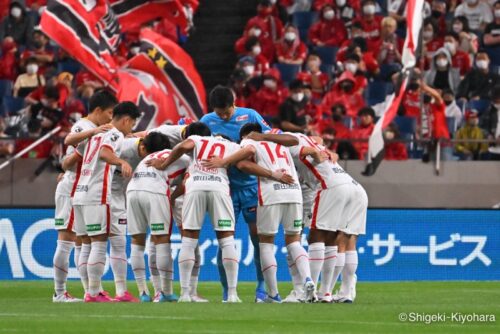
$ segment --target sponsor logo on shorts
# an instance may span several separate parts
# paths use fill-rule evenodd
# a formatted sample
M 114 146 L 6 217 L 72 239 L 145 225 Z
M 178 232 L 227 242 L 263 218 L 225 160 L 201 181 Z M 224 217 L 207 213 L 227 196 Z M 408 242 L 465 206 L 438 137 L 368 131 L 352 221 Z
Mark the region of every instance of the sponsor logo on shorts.
M 302 220 L 300 219 L 298 220 L 294 220 L 294 226 L 295 228 L 299 228 L 302 227 Z
M 92 224 L 90 225 L 86 225 L 86 231 L 89 232 L 100 231 L 101 229 L 101 224 Z
M 231 227 L 232 225 L 231 220 L 227 219 L 220 219 L 222 220 L 218 220 L 218 227 Z
M 64 219 L 60 218 L 56 218 L 55 221 L 55 226 L 63 226 L 64 224 Z
M 151 224 L 151 230 L 154 231 L 161 231 L 165 230 L 165 227 L 163 223 L 158 223 L 160 224 Z
M 118 224 L 121 225 L 126 225 L 127 223 L 127 219 L 125 218 L 122 218 L 118 219 Z

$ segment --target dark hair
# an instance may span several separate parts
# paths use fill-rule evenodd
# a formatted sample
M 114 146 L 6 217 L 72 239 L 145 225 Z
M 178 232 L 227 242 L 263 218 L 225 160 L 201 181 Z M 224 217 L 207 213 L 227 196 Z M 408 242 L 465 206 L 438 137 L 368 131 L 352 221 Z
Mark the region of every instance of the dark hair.
M 451 36 L 457 41 L 459 41 L 460 37 L 459 39 L 459 34 L 453 31 L 448 31 L 445 36 Z
M 27 124 L 27 128 L 30 133 L 33 133 L 39 131 L 41 128 L 41 121 L 37 118 L 35 118 L 31 117 Z
M 91 97 L 89 101 L 89 112 L 92 113 L 95 109 L 100 108 L 103 110 L 110 108 L 113 108 L 118 102 L 114 94 L 113 95 L 110 91 L 103 89 L 99 90 L 97 90 Z
M 260 0 L 258 4 L 259 5 L 267 7 L 272 6 L 271 2 L 269 1 L 271 0 Z
M 170 142 L 168 137 L 165 135 L 161 133 L 157 132 L 151 132 L 143 139 L 142 143 L 144 146 L 147 153 L 152 153 L 166 149 L 172 148 L 171 147 Z
M 259 44 L 259 40 L 256 36 L 252 36 L 248 38 L 244 45 L 245 50 L 247 51 L 251 51 L 254 46 L 258 44 Z
M 374 110 L 370 107 L 364 107 L 358 111 L 358 117 L 366 115 L 372 116 L 370 117 L 375 118 L 375 114 Z
M 430 24 L 433 28 L 433 34 L 436 35 L 438 31 L 438 27 L 435 21 L 430 17 L 429 17 L 425 19 L 423 23 L 423 27 L 425 27 Z
M 442 94 L 441 95 L 443 96 L 449 94 L 453 96 L 455 95 L 453 91 L 449 88 L 446 88 L 442 90 Z
M 243 125 L 240 130 L 240 140 L 251 132 L 257 132 L 261 133 L 262 132 L 262 128 L 260 124 L 258 123 L 248 123 L 244 125 Z
M 358 54 L 354 53 L 352 53 L 348 54 L 345 58 L 346 62 L 348 60 L 353 60 L 357 62 L 358 64 L 361 60 Z
M 190 124 L 186 127 L 185 134 L 185 138 L 189 138 L 188 137 L 193 135 L 206 136 L 211 136 L 211 131 L 209 127 L 204 123 L 200 122 L 195 122 Z
M 141 113 L 138 108 L 134 103 L 129 101 L 125 101 L 118 104 L 113 108 L 113 119 L 120 119 L 126 116 L 128 116 L 133 119 L 138 119 L 141 115 Z
M 38 64 L 38 60 L 34 57 L 29 57 L 26 61 L 25 63 L 26 65 L 36 63 L 34 64 Z
M 464 16 L 457 16 L 452 20 L 455 21 L 460 21 L 462 24 L 462 31 L 465 32 L 470 32 L 469 24 L 467 18 Z
M 59 90 L 57 87 L 53 86 L 46 86 L 44 90 L 44 94 L 46 98 L 55 100 L 59 100 L 60 97 Z
M 221 85 L 217 85 L 210 93 L 209 98 L 209 103 L 211 108 L 226 108 L 231 107 L 234 103 L 234 96 L 232 90 L 229 88 Z
M 292 90 L 304 88 L 304 85 L 302 81 L 298 79 L 294 79 L 294 80 L 290 82 L 289 86 L 289 90 Z
M 500 85 L 497 85 L 493 87 L 491 94 L 491 96 L 493 100 L 495 99 L 499 99 L 500 97 Z

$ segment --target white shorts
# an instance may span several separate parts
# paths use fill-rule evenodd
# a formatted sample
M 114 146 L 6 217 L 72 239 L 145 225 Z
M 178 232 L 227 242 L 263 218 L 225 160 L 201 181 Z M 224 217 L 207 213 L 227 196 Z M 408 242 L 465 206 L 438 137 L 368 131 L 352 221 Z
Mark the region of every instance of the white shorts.
M 312 212 L 312 208 L 314 201 L 316 193 L 316 191 L 306 186 L 304 186 L 303 188 L 302 186 L 303 208 L 303 223 L 304 227 L 310 227 L 311 223 Z
M 353 235 L 365 234 L 368 199 L 365 190 L 357 182 L 353 183 L 343 184 L 336 187 L 318 191 L 314 202 L 311 226 L 312 229 L 316 229 L 330 231 L 340 231 Z
M 287 234 L 297 234 L 301 232 L 302 228 L 302 205 L 298 203 L 279 203 L 281 204 L 276 204 L 260 206 L 257 207 L 257 230 L 258 234 L 273 235 L 278 232 L 279 224 L 282 223 L 286 235 Z
M 111 208 L 109 205 L 102 204 L 98 205 L 74 205 L 75 219 L 75 231 L 78 236 L 86 235 L 91 236 L 95 236 L 105 234 L 123 235 L 126 228 L 126 221 L 115 220 L 112 219 Z
M 171 235 L 172 221 L 170 206 L 167 196 L 159 194 L 143 191 L 129 191 L 127 194 L 127 209 L 128 235 L 145 234 L 149 226 L 152 235 Z
M 185 194 L 184 201 L 182 208 L 182 228 L 189 230 L 201 230 L 203 223 L 206 211 L 208 211 L 213 226 L 216 231 L 234 231 L 235 223 L 234 211 L 231 197 L 227 194 L 215 191 L 196 191 Z
M 184 196 L 178 196 L 180 197 L 176 198 L 173 209 L 173 217 L 176 225 L 180 228 L 182 225 L 182 209 L 184 201 Z
M 74 211 L 71 202 L 71 197 L 57 194 L 55 196 L 55 230 L 65 230 L 72 231 L 74 223 Z

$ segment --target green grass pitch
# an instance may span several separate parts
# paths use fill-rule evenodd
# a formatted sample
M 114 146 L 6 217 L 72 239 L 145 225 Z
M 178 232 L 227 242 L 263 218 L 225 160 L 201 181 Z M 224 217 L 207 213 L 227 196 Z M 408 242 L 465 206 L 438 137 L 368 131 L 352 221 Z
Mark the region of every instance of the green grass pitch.
M 210 300 L 210 304 L 53 304 L 51 300 L 52 281 L 0 281 L 0 333 L 180 333 L 309 333 L 454 333 L 500 333 L 500 282 L 415 282 L 393 283 L 358 283 L 356 304 L 253 304 L 254 283 L 240 283 L 239 291 L 243 304 L 221 304 L 220 299 L 220 288 L 218 283 L 200 283 L 199 293 Z M 462 324 L 448 320 L 429 324 L 402 322 L 398 317 L 403 313 L 446 314 L 451 317 L 452 312 L 466 314 L 495 314 L 496 322 L 473 322 Z M 68 290 L 76 296 L 81 296 L 82 292 L 79 282 L 71 280 Z M 280 288 L 283 297 L 287 294 L 291 283 L 281 283 Z M 113 292 L 113 282 L 105 282 L 105 288 Z M 129 282 L 130 291 L 137 293 L 135 284 Z

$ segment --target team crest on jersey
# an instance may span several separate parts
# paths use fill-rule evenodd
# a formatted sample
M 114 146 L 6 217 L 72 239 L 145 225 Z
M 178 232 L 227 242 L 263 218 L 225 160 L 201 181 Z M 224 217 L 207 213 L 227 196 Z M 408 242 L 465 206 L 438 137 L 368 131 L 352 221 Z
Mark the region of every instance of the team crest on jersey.
M 243 121 L 248 120 L 248 115 L 244 115 L 236 117 L 236 121 Z
M 116 134 L 113 134 L 110 140 L 113 142 L 115 142 L 117 139 L 118 141 L 119 135 L 115 133 Z
M 80 133 L 83 129 L 80 127 L 76 127 L 74 130 L 75 133 Z

